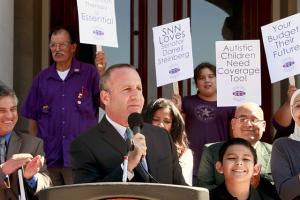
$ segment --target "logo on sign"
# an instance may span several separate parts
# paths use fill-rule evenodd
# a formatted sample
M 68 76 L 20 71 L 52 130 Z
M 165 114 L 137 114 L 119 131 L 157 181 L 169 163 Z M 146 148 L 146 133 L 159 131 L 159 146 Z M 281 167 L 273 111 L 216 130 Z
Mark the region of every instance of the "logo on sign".
M 99 28 L 95 28 L 92 32 L 94 38 L 98 40 L 101 39 L 102 36 L 103 38 L 104 34 L 104 32 L 101 28 L 97 27 Z
M 180 71 L 180 66 L 179 68 L 178 64 L 174 64 L 170 66 L 169 65 L 168 72 L 169 75 L 171 79 L 172 77 L 173 79 L 177 77 L 179 75 Z
M 293 58 L 287 58 L 283 60 L 283 64 L 282 67 L 284 71 L 289 72 L 293 70 L 295 66 L 295 60 L 294 62 Z
M 175 67 L 175 68 L 169 70 L 169 74 L 172 74 L 170 75 L 175 74 L 180 71 L 180 69 Z
M 241 101 L 244 100 L 246 95 L 245 88 L 241 86 L 237 86 L 233 88 L 233 93 L 232 91 L 233 99 L 237 101 Z

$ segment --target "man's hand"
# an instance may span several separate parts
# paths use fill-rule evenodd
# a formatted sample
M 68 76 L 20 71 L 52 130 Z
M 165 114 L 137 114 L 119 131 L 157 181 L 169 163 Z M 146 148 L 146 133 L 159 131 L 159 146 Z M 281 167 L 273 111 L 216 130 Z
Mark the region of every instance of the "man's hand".
M 36 156 L 28 163 L 27 164 L 24 168 L 24 178 L 28 180 L 32 178 L 35 174 L 39 172 L 44 163 L 44 157 L 43 157 L 39 155 Z
M 106 56 L 104 52 L 102 51 L 100 51 L 96 53 L 95 62 L 95 64 L 97 68 L 99 75 L 101 76 L 104 72 L 106 68 L 107 62 Z
M 33 157 L 31 154 L 25 153 L 21 153 L 19 154 L 15 154 L 8 160 L 1 165 L 2 171 L 5 175 L 9 175 L 13 173 L 18 169 L 25 165 L 26 165 L 26 163 L 30 162 Z
M 138 133 L 133 136 L 134 150 L 129 152 L 128 157 L 128 168 L 127 168 L 131 173 L 133 170 L 138 164 L 142 158 L 146 156 L 146 152 L 147 148 L 146 145 L 145 136 L 139 133 Z

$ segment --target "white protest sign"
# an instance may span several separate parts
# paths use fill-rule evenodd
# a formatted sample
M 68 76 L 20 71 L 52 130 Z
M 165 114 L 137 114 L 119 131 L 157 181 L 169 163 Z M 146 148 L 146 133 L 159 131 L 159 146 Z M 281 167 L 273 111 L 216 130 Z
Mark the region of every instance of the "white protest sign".
M 153 28 L 153 37 L 155 52 L 155 62 L 157 85 L 158 87 L 164 85 L 174 82 L 186 79 L 193 77 L 193 65 L 192 46 L 190 30 L 190 20 L 191 19 L 187 18 L 182 20 L 177 21 L 167 24 L 156 27 Z
M 297 74 L 300 74 L 300 36 L 300 13 L 295 15 L 282 19 L 267 25 L 261 27 L 263 39 L 264 46 L 266 54 L 269 72 L 272 84 L 273 83 Z
M 118 47 L 115 11 L 115 7 L 114 0 L 77 0 L 79 26 L 80 42 L 83 43 L 98 45 L 114 47 Z
M 254 102 L 260 105 L 261 103 L 261 77 L 260 54 L 260 44 L 259 40 L 239 40 L 235 41 L 216 41 L 216 64 L 217 86 L 217 106 L 237 106 L 244 102 L 248 102 L 249 101 Z

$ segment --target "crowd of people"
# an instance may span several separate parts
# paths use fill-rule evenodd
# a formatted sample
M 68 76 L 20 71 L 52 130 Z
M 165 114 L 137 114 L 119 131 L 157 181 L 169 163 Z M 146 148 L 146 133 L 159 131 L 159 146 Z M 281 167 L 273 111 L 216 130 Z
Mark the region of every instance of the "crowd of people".
M 64 27 L 60 27 L 52 31 L 49 46 L 54 63 L 40 72 L 34 79 L 26 100 L 23 104 L 21 114 L 29 120 L 29 135 L 14 130 L 18 117 L 17 109 L 18 99 L 13 90 L 0 82 L 0 199 L 18 199 L 18 190 L 17 172 L 22 167 L 26 193 L 34 199 L 39 191 L 48 187 L 78 183 L 105 182 L 124 182 L 124 171 L 126 181 L 159 183 L 183 185 L 208 188 L 211 199 L 300 199 L 300 91 L 294 86 L 289 87 L 286 101 L 275 114 L 272 123 L 278 131 L 273 145 L 260 141 L 266 128 L 264 113 L 260 106 L 252 102 L 245 102 L 237 107 L 217 107 L 216 72 L 215 66 L 209 63 L 201 63 L 194 69 L 194 79 L 198 94 L 182 97 L 176 94 L 172 99 L 158 98 L 144 106 L 143 88 L 139 74 L 134 66 L 123 63 L 106 67 L 106 58 L 103 52 L 98 52 L 95 57 L 95 66 L 80 61 L 75 58 L 77 43 L 76 38 L 70 30 Z M 132 113 L 140 113 L 143 120 L 132 127 L 129 118 Z M 98 123 L 98 112 L 101 105 L 106 113 Z

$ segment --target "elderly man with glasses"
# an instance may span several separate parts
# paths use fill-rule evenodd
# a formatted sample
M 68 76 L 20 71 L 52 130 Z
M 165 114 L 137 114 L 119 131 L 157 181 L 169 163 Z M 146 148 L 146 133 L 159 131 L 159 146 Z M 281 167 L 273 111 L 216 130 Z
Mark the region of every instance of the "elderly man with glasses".
M 22 115 L 29 119 L 29 132 L 34 135 L 44 139 L 46 159 L 50 175 L 54 185 L 73 184 L 73 179 L 70 159 L 69 156 L 69 148 L 70 144 L 79 134 L 96 125 L 98 121 L 99 99 L 99 75 L 103 73 L 105 69 L 106 61 L 105 56 L 99 52 L 95 59 L 104 63 L 97 63 L 97 67 L 79 61 L 74 57 L 77 46 L 76 41 L 76 37 L 72 31 L 64 27 L 54 29 L 51 35 L 49 46 L 54 63 L 50 66 L 39 73 L 34 79 L 26 101 L 22 110 Z
M 260 141 L 266 126 L 263 110 L 256 104 L 251 102 L 246 102 L 241 105 L 236 109 L 235 113 L 235 117 L 231 120 L 232 134 L 232 138 L 242 138 L 250 142 L 255 149 L 258 157 L 258 162 L 261 166 L 260 175 L 252 177 L 251 185 L 259 190 L 263 190 L 269 194 L 272 198 L 277 199 L 278 197 L 275 189 L 271 183 L 272 181 L 270 164 L 272 145 Z M 219 155 L 219 151 L 221 147 L 224 142 L 217 142 L 219 143 L 206 144 L 203 151 L 199 169 L 198 178 L 198 186 L 206 188 L 210 190 L 214 188 L 223 183 L 224 179 L 223 174 L 218 173 L 215 168 L 215 164 L 218 160 Z

